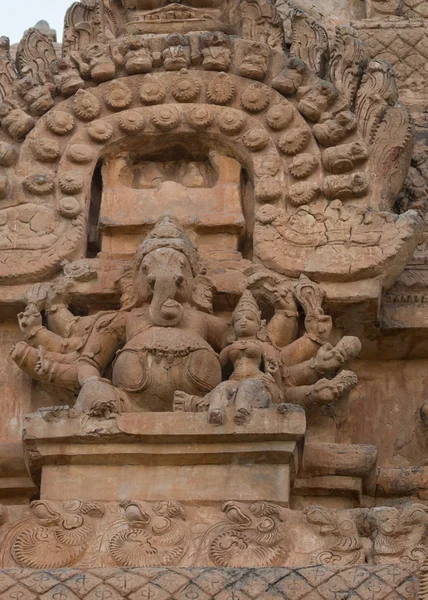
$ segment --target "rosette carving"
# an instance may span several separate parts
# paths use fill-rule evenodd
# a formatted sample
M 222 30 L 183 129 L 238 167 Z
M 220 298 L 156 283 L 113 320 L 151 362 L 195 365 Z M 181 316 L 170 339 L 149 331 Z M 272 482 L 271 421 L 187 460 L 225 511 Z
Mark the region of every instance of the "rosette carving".
M 319 164 L 319 163 L 316 157 L 309 153 L 302 153 L 294 158 L 291 163 L 289 167 L 290 172 L 292 176 L 298 179 L 307 177 L 315 171 Z
M 246 122 L 245 115 L 238 111 L 233 109 L 226 109 L 219 115 L 217 120 L 220 128 L 222 132 L 229 135 L 233 135 L 239 133 L 243 128 Z
M 146 76 L 143 82 L 139 88 L 139 98 L 142 103 L 147 105 L 154 104 L 159 104 L 165 101 L 166 94 L 166 90 L 164 85 L 153 77 Z
M 198 78 L 185 70 L 182 70 L 174 79 L 172 83 L 171 93 L 175 99 L 180 102 L 190 102 L 196 99 L 200 92 L 201 84 Z
M 35 174 L 26 177 L 23 181 L 23 186 L 25 190 L 32 194 L 41 196 L 49 194 L 53 192 L 54 188 L 54 180 L 52 176 L 43 174 Z
M 145 120 L 143 116 L 137 111 L 133 110 L 129 110 L 121 114 L 119 118 L 119 128 L 123 131 L 132 134 L 137 133 L 143 130 L 145 125 Z
M 59 176 L 58 180 L 60 188 L 64 193 L 69 194 L 76 194 L 82 190 L 83 184 L 83 177 L 81 173 L 77 171 L 66 171 Z
M 152 116 L 152 122 L 155 127 L 163 131 L 167 131 L 173 129 L 179 125 L 180 121 L 180 114 L 176 107 L 172 106 L 162 106 L 164 107 L 159 107 L 154 110 Z
M 319 195 L 321 190 L 319 185 L 315 183 L 309 182 L 300 182 L 291 186 L 288 194 L 288 198 L 291 204 L 295 206 L 300 206 L 308 204 L 314 201 Z
M 60 154 L 60 148 L 58 142 L 49 138 L 33 138 L 30 142 L 30 146 L 33 153 L 37 160 L 41 162 L 48 162 L 46 163 L 55 162 L 59 158 Z
M 85 121 L 90 121 L 96 118 L 100 114 L 101 106 L 97 98 L 89 91 L 79 90 L 76 94 L 74 98 L 73 105 L 74 113 L 80 120 Z
M 208 100 L 213 104 L 224 105 L 231 101 L 235 94 L 236 88 L 232 78 L 225 73 L 218 73 L 208 84 L 206 95 Z
M 100 119 L 93 122 L 89 124 L 87 131 L 90 138 L 94 141 L 98 143 L 103 143 L 107 141 L 112 137 L 113 133 L 113 127 L 108 121 Z
M 268 87 L 262 84 L 254 83 L 246 88 L 243 92 L 241 98 L 241 104 L 246 111 L 253 113 L 262 112 L 269 104 L 270 100 L 270 91 Z
M 89 146 L 85 144 L 72 144 L 67 150 L 67 157 L 73 162 L 79 164 L 85 164 L 92 161 L 95 155 L 94 150 Z
M 294 128 L 282 134 L 278 141 L 278 145 L 281 151 L 282 152 L 287 155 L 293 156 L 297 154 L 303 150 L 308 144 L 310 140 L 310 130 L 303 128 Z
M 293 119 L 294 115 L 294 107 L 290 104 L 286 104 L 282 103 L 274 106 L 270 108 L 267 112 L 265 117 L 267 123 L 273 130 L 278 131 L 282 130 L 290 124 Z
M 79 201 L 75 197 L 71 196 L 66 196 L 61 199 L 59 203 L 59 207 L 58 209 L 61 215 L 68 219 L 72 219 L 79 215 L 81 211 L 81 206 Z
M 46 123 L 48 128 L 51 132 L 61 136 L 66 135 L 72 131 L 75 125 L 75 121 L 72 115 L 66 112 L 59 110 L 49 111 L 46 117 Z
M 122 82 L 118 81 L 116 82 L 112 82 L 108 87 L 104 95 L 104 100 L 107 106 L 112 110 L 122 110 L 126 108 L 131 104 L 133 99 L 131 91 L 127 85 Z
M 193 128 L 198 129 L 204 129 L 210 126 L 214 119 L 213 113 L 209 107 L 205 105 L 201 105 L 190 109 L 187 115 L 187 119 L 189 123 Z
M 245 146 L 252 151 L 257 151 L 261 150 L 266 147 L 269 141 L 269 136 L 266 130 L 262 128 L 258 127 L 259 128 L 253 128 L 249 130 L 245 133 L 243 137 L 243 141 Z
M 0 166 L 6 167 L 10 167 L 16 163 L 18 156 L 17 152 L 13 145 L 5 142 L 0 142 Z

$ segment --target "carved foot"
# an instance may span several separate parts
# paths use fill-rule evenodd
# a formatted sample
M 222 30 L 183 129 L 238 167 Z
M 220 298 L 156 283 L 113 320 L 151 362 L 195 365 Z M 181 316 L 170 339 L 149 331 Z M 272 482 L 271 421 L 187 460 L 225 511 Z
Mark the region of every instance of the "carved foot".
M 226 418 L 226 414 L 224 410 L 220 409 L 213 409 L 209 411 L 208 418 L 208 422 L 213 425 L 223 425 L 225 422 Z
M 100 378 L 94 378 L 86 381 L 83 385 L 78 396 L 73 412 L 75 414 L 83 413 L 92 417 L 108 419 L 113 417 L 117 414 L 119 397 L 117 391 L 108 380 Z
M 174 391 L 173 406 L 173 412 L 195 412 L 194 405 L 196 396 L 192 395 L 180 390 Z
M 242 426 L 248 423 L 250 419 L 252 413 L 248 410 L 244 408 L 240 407 L 242 408 L 237 409 L 234 416 L 234 421 L 236 425 L 238 425 Z

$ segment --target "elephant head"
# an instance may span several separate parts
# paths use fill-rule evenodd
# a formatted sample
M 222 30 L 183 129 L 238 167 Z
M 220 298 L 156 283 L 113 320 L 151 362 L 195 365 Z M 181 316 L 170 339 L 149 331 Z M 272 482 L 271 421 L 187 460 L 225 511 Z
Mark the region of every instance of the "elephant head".
M 196 248 L 190 240 L 183 232 L 179 224 L 165 216 L 155 227 L 150 234 L 139 247 L 136 258 L 137 264 L 137 283 L 138 304 L 144 304 L 150 302 L 150 317 L 155 326 L 175 326 L 181 321 L 183 314 L 183 305 L 191 301 L 193 292 L 195 278 L 199 271 L 199 262 Z

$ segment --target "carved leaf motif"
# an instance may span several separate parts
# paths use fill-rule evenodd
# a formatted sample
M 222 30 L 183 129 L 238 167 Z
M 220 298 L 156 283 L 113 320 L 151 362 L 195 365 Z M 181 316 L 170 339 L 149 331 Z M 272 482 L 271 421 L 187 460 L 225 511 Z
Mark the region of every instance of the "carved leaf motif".
M 293 13 L 292 24 L 292 42 L 290 50 L 290 56 L 299 58 L 307 65 L 318 75 L 323 77 L 328 49 L 328 38 L 325 29 L 301 10 L 295 9 Z
M 330 59 L 330 74 L 333 82 L 349 105 L 352 106 L 354 102 L 356 93 L 361 79 L 363 69 L 366 67 L 369 58 L 367 48 L 358 37 L 356 31 L 350 27 L 344 26 L 336 27 L 336 36 Z
M 4 99 L 13 93 L 14 85 L 18 77 L 18 75 L 12 63 L 9 48 L 9 39 L 6 37 L 1 37 L 0 40 L 0 102 L 6 100 Z
M 356 111 L 358 126 L 366 142 L 371 143 L 384 116 L 388 106 L 392 106 L 398 101 L 398 91 L 392 67 L 388 64 L 381 61 L 375 60 L 370 62 L 363 77 L 357 94 Z
M 92 3 L 86 2 L 74 2 L 66 12 L 64 23 L 64 32 L 62 50 L 63 57 L 69 56 L 71 52 L 81 52 L 89 45 L 101 40 L 102 34 L 101 23 L 99 17 L 100 9 L 97 1 Z
M 51 40 L 35 28 L 31 28 L 25 32 L 17 50 L 16 61 L 18 72 L 23 76 L 29 74 L 42 83 L 52 80 L 50 66 L 57 57 Z
M 13 557 L 16 562 L 23 567 L 40 569 L 47 568 L 58 568 L 73 564 L 84 551 L 84 546 L 80 545 L 67 545 L 57 538 L 55 529 L 40 526 L 36 526 L 20 533 L 16 538 L 12 546 L 11 551 Z
M 378 127 L 372 143 L 372 151 L 370 159 L 376 167 L 373 171 L 371 182 L 371 197 L 377 204 L 376 208 L 380 210 L 391 210 L 404 183 L 411 162 L 413 147 L 413 123 L 408 109 L 399 103 L 393 107 L 388 107 Z

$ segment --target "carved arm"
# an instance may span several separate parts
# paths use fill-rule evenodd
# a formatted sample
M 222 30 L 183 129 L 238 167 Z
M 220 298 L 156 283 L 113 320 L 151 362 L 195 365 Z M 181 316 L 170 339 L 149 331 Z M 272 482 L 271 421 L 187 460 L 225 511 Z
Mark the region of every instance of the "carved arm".
M 81 386 L 91 378 L 100 378 L 104 370 L 111 360 L 119 347 L 121 341 L 125 341 L 125 329 L 127 313 L 123 312 L 103 314 L 96 323 L 86 343 L 82 353 L 77 363 L 78 378 Z

